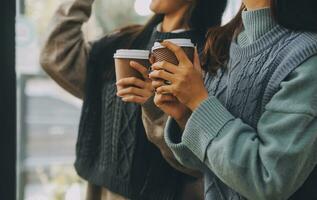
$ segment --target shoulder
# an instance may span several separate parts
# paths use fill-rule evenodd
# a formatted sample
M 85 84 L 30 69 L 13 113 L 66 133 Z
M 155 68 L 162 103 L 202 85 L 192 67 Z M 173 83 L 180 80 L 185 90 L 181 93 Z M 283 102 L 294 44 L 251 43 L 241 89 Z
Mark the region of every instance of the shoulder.
M 142 30 L 143 26 L 141 25 L 131 25 L 133 26 L 128 26 L 114 31 L 104 36 L 97 40 L 92 43 L 91 56 L 98 56 L 102 53 L 103 57 L 107 56 L 107 55 L 112 57 L 116 50 L 120 48 L 128 48 L 129 45 L 133 39 L 133 38 L 136 34 Z
M 272 53 L 275 53 L 274 62 L 278 65 L 273 74 L 272 79 L 280 81 L 284 80 L 289 74 L 306 61 L 310 58 L 317 55 L 317 33 L 308 32 L 288 31 L 276 46 L 277 49 Z
M 317 80 L 316 76 L 317 72 L 317 54 L 304 61 L 301 65 L 300 65 L 285 78 L 280 84 L 280 89 L 274 96 L 266 108 L 270 110 L 283 110 L 284 112 L 288 112 L 305 113 L 313 116 L 317 116 Z
M 290 102 L 294 104 L 299 103 L 295 101 L 302 96 L 308 95 L 305 97 L 309 101 L 314 97 L 305 91 L 308 88 L 317 92 L 317 79 L 311 78 L 316 75 L 317 65 L 316 61 L 317 51 L 317 33 L 304 32 L 288 31 L 278 44 L 276 45 L 279 50 L 277 55 L 274 58 L 274 62 L 278 65 L 272 73 L 269 79 L 263 98 L 262 105 L 263 110 L 265 106 L 272 99 L 275 94 L 281 94 L 281 98 L 279 102 L 285 101 Z M 291 107 L 291 104 L 285 104 Z M 290 97 L 286 100 L 286 96 Z M 303 103 L 305 100 L 301 100 Z
M 317 33 L 310 32 L 306 32 L 290 31 L 289 33 L 282 42 L 285 50 L 289 51 L 288 55 L 298 54 L 302 55 L 303 54 L 310 54 L 310 56 L 317 52 Z

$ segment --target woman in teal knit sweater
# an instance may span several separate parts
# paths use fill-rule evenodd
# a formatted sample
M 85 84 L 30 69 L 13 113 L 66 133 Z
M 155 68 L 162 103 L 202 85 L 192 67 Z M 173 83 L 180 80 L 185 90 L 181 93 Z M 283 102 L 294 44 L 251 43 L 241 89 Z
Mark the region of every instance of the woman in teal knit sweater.
M 224 184 L 240 194 L 242 198 L 254 200 L 294 199 L 303 200 L 316 200 L 317 168 L 317 32 L 317 4 L 315 0 L 244 0 L 241 11 L 230 23 L 222 27 L 210 30 L 209 39 L 206 45 L 206 59 L 203 64 L 205 73 L 201 73 L 197 55 L 194 63 L 191 63 L 182 50 L 177 46 L 169 42 L 161 43 L 176 54 L 180 62 L 178 66 L 165 62 L 152 64 L 153 71 L 149 76 L 154 80 L 152 84 L 156 89 L 155 104 L 170 116 L 165 132 L 165 140 L 180 163 L 190 168 L 201 170 L 205 175 L 205 196 L 206 200 L 227 198 L 225 197 L 215 197 L 209 192 L 219 184 Z M 160 79 L 170 81 L 171 85 L 165 85 Z

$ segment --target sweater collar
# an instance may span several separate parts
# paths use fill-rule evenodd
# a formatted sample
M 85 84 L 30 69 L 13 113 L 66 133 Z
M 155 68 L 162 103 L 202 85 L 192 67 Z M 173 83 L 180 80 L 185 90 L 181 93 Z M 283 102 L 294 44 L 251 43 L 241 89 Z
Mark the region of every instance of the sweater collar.
M 262 9 L 250 11 L 243 11 L 242 17 L 244 30 L 238 35 L 236 39 L 233 40 L 230 50 L 230 57 L 250 57 L 260 53 L 264 50 L 271 46 L 276 42 L 284 35 L 290 32 L 288 29 L 282 27 L 275 22 L 272 16 L 269 8 L 264 8 L 266 9 Z
M 193 30 L 187 30 L 179 32 L 162 32 L 158 31 L 156 27 L 155 27 L 150 38 L 150 40 L 146 48 L 147 49 L 151 49 L 154 43 L 154 42 L 169 39 L 182 38 L 186 38 L 191 39 L 193 43 L 198 44 L 198 46 L 202 46 L 201 44 L 204 40 L 204 35 L 201 35 L 200 33 Z
M 262 9 L 249 11 L 246 10 L 242 12 L 242 20 L 244 29 L 242 33 L 238 36 L 238 44 L 242 46 L 250 44 L 261 38 L 261 37 L 274 28 L 277 24 L 273 18 L 271 13 L 270 8 L 266 8 Z

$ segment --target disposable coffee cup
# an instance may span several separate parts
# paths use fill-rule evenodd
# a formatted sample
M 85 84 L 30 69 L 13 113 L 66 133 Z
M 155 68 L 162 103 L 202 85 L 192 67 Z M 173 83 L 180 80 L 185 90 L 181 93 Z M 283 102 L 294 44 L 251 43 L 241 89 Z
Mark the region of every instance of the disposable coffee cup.
M 153 47 L 152 48 L 152 58 L 154 62 L 160 62 L 165 61 L 178 66 L 179 62 L 175 54 L 170 50 L 164 46 L 159 43 L 160 42 L 155 42 Z M 190 39 L 168 39 L 164 41 L 168 41 L 171 42 L 181 47 L 184 51 L 187 56 L 192 63 L 194 59 L 195 46 L 191 41 Z M 165 84 L 170 85 L 168 84 L 172 84 L 168 81 L 165 81 Z
M 142 74 L 141 74 L 130 66 L 130 61 L 134 61 L 146 67 L 150 67 L 149 56 L 150 52 L 146 50 L 138 50 L 118 49 L 114 55 L 115 62 L 116 80 L 118 81 L 124 78 L 135 77 L 142 79 L 144 79 L 143 78 Z
M 152 48 L 152 52 L 153 60 L 156 62 L 166 61 L 175 65 L 177 65 L 180 63 L 179 62 L 175 54 L 170 50 L 164 46 L 159 43 L 160 42 L 155 42 L 153 47 Z M 195 48 L 194 44 L 192 43 L 190 39 L 168 39 L 164 41 L 168 41 L 171 42 L 181 47 L 184 51 L 189 59 L 190 60 L 193 62 L 194 58 L 194 54 Z

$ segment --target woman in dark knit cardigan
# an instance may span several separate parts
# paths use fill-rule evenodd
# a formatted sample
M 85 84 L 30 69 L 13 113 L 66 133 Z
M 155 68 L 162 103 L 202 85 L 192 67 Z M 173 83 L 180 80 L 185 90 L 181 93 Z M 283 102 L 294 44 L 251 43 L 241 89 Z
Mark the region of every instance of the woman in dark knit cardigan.
M 51 25 L 51 30 L 41 54 L 41 64 L 43 68 L 55 81 L 72 94 L 84 100 L 77 144 L 75 166 L 78 174 L 89 183 L 87 199 L 119 200 L 126 199 L 151 200 L 200 199 L 200 192 L 199 181 L 178 171 L 196 176 L 200 176 L 194 171 L 180 166 L 173 158 L 172 154 L 162 141 L 162 137 L 155 137 L 161 134 L 167 117 L 154 105 L 152 88 L 143 66 L 131 65 L 145 75 L 144 80 L 124 80 L 118 84 L 132 92 L 116 91 L 116 83 L 114 71 L 113 55 L 116 50 L 122 48 L 149 49 L 156 40 L 162 40 L 170 38 L 188 38 L 197 44 L 200 52 L 203 46 L 207 29 L 211 27 L 220 25 L 222 14 L 226 5 L 226 0 L 152 0 L 151 9 L 157 14 L 144 26 L 129 26 L 114 32 L 93 43 L 86 43 L 80 26 L 90 17 L 93 0 L 74 0 L 73 2 L 62 5 L 56 13 Z M 122 97 L 124 101 L 137 103 L 124 103 L 116 94 Z M 146 135 L 150 139 L 151 143 L 147 140 Z M 170 165 L 179 170 L 173 169 Z
M 155 104 L 173 117 L 168 120 L 165 133 L 165 139 L 175 156 L 184 166 L 202 171 L 205 175 L 205 200 L 216 200 L 210 189 L 215 187 L 215 183 L 225 184 L 233 189 L 224 192 L 230 196 L 233 190 L 240 194 L 235 199 L 246 198 L 252 200 L 317 200 L 317 170 L 317 24 L 317 0 L 243 0 L 243 8 L 236 18 L 225 26 L 211 30 L 206 48 L 206 75 L 204 79 L 196 68 L 200 67 L 198 61 L 191 63 L 180 48 L 169 42 L 162 43 L 175 52 L 180 61 L 179 65 L 155 63 L 150 78 L 161 79 L 172 83 L 166 86 L 163 81 L 152 81 L 156 88 Z M 168 96 L 163 94 L 174 94 Z

